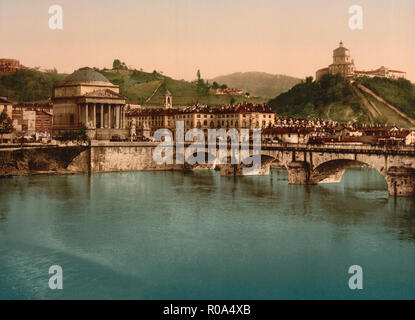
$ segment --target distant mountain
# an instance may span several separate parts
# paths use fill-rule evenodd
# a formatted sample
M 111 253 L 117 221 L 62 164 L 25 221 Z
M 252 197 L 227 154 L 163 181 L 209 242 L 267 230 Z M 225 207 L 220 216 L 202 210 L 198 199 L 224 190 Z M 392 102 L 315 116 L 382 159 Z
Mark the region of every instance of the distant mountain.
M 250 93 L 253 96 L 258 96 L 270 98 L 278 95 L 289 90 L 295 85 L 299 83 L 301 79 L 296 78 L 284 75 L 276 75 L 263 72 L 239 72 L 231 74 L 219 76 L 209 80 L 210 84 L 215 81 L 220 85 L 225 84 L 229 87 L 238 88 Z

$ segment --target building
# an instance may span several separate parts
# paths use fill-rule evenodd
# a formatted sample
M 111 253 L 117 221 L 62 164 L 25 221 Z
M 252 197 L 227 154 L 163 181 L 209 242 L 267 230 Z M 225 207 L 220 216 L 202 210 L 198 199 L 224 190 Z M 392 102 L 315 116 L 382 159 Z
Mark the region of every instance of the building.
M 225 106 L 218 108 L 214 108 L 199 105 L 186 107 L 182 109 L 174 109 L 165 104 L 164 109 L 156 109 L 146 108 L 131 110 L 127 115 L 128 123 L 130 127 L 134 124 L 138 136 L 151 137 L 156 130 L 164 128 L 171 130 L 174 134 L 176 126 L 176 121 L 183 121 L 185 131 L 195 128 L 202 129 L 207 137 L 208 129 L 229 129 L 233 128 L 238 129 L 261 129 L 272 126 L 275 120 L 275 114 L 268 106 L 252 104 L 241 103 L 243 104 Z
M 9 124 L 5 125 L 3 122 L 0 126 L 0 143 L 9 143 L 11 142 L 13 138 L 13 134 L 11 133 L 9 128 Z M 7 114 L 8 118 L 12 119 L 12 102 L 11 102 L 5 97 L 0 97 L 0 115 L 4 112 Z
M 35 141 L 43 139 L 49 140 L 51 138 L 52 124 L 52 104 L 45 103 L 47 104 L 17 104 L 13 106 L 13 127 L 16 132 L 21 133 L 27 136 L 33 136 Z
M 172 95 L 167 89 L 164 94 L 164 109 L 171 109 L 173 105 L 172 102 Z
M 339 74 L 346 79 L 351 80 L 359 76 L 380 77 L 396 79 L 397 78 L 405 78 L 407 74 L 403 71 L 389 69 L 383 66 L 375 70 L 367 71 L 362 71 L 356 70 L 355 66 L 354 61 L 351 57 L 350 50 L 344 47 L 343 42 L 339 42 L 339 47 L 333 50 L 333 63 L 327 67 L 320 69 L 316 71 L 316 81 L 320 80 L 323 75 L 328 74 L 334 75 Z
M 313 128 L 295 127 L 272 127 L 266 128 L 262 131 L 262 139 L 265 143 L 269 142 L 273 142 L 294 143 L 296 144 L 301 143 L 308 143 L 314 129 Z
M 344 47 L 343 42 L 339 42 L 339 47 L 333 50 L 333 63 L 326 68 L 321 69 L 316 72 L 316 80 L 320 80 L 324 74 L 329 74 L 333 75 L 335 74 L 339 74 L 348 79 L 353 78 L 355 70 L 354 60 L 351 57 L 350 50 Z
M 0 75 L 7 75 L 15 73 L 17 70 L 28 69 L 28 68 L 20 64 L 20 61 L 16 59 L 6 59 L 2 58 L 4 59 L 0 59 Z
M 85 127 L 89 139 L 105 140 L 112 139 L 127 139 L 129 134 L 126 128 L 126 120 L 125 116 L 126 108 L 126 98 L 119 94 L 119 86 L 112 84 L 100 73 L 90 68 L 86 67 L 78 70 L 68 76 L 60 83 L 56 86 L 53 101 L 53 124 L 52 133 L 53 137 L 60 137 L 66 132 L 76 132 Z
M 415 144 L 415 131 L 413 130 L 412 130 L 406 135 L 405 139 L 405 143 L 406 145 L 410 145 L 414 146 Z
M 375 70 L 369 71 L 357 71 L 355 72 L 355 76 L 364 76 L 373 78 L 374 77 L 378 77 L 389 78 L 393 79 L 406 78 L 406 72 L 397 70 L 392 70 L 383 66 Z
M 0 97 L 0 113 L 4 112 L 5 111 L 7 113 L 8 117 L 12 119 L 12 114 L 13 106 L 12 102 L 11 102 L 5 97 Z
M 221 89 L 223 88 L 219 88 L 215 89 L 211 89 L 211 92 L 216 95 L 225 95 L 242 96 L 246 96 L 246 92 L 243 91 L 243 90 L 235 88 L 227 88 Z

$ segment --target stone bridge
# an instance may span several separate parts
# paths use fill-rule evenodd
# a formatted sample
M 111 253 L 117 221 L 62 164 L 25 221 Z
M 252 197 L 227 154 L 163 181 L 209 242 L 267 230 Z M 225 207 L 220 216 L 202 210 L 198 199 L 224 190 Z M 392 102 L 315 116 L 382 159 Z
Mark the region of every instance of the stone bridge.
M 302 144 L 267 144 L 261 146 L 261 167 L 260 174 L 269 174 L 271 166 L 285 168 L 288 172 L 288 179 L 290 184 L 311 184 L 340 182 L 346 170 L 353 167 L 372 167 L 382 174 L 387 182 L 389 194 L 399 196 L 415 196 L 415 147 L 387 148 L 361 145 L 347 146 L 335 144 L 328 144 L 319 146 Z M 222 175 L 232 175 L 239 176 L 243 175 L 242 169 L 248 165 L 240 164 L 231 164 L 229 150 L 227 164 L 219 165 Z M 186 169 L 196 169 L 209 168 L 209 164 L 197 165 L 186 165 Z M 210 165 L 211 169 L 218 165 Z M 206 160 L 208 154 L 206 150 Z
M 415 196 L 415 147 L 386 148 L 360 145 L 358 146 L 343 146 L 334 144 L 317 146 L 297 144 L 299 145 L 263 145 L 261 153 L 267 159 L 264 165 L 268 166 L 272 165 L 287 168 L 289 183 L 294 184 L 312 184 L 334 182 L 340 182 L 344 173 L 348 168 L 365 166 L 374 168 L 384 176 L 388 186 L 389 195 L 400 196 Z M 270 169 L 264 168 L 263 171 L 266 172 Z M 269 157 L 273 159 L 271 163 Z
M 389 194 L 395 196 L 415 196 L 415 147 L 401 147 L 387 148 L 364 145 L 352 145 L 346 146 L 333 143 L 321 145 L 285 144 L 266 144 L 261 146 L 261 169 L 260 174 L 269 174 L 271 167 L 279 167 L 286 168 L 288 172 L 288 179 L 290 184 L 313 184 L 333 182 L 340 182 L 344 173 L 348 168 L 365 166 L 374 168 L 383 175 L 387 183 Z M 210 163 L 189 165 L 187 161 L 183 164 L 178 163 L 159 165 L 154 163 L 153 158 L 154 151 L 158 144 L 153 142 L 125 143 L 96 142 L 91 144 L 88 150 L 80 154 L 69 166 L 72 170 L 95 172 L 131 171 L 152 170 L 191 170 L 220 168 L 221 175 L 242 175 L 242 168 L 251 165 L 237 164 L 230 164 L 230 148 L 227 149 L 228 164 Z M 209 157 L 215 157 L 219 160 L 219 152 L 216 148 L 216 155 L 209 155 L 208 150 L 204 148 L 206 163 Z M 190 145 L 186 143 L 185 148 Z

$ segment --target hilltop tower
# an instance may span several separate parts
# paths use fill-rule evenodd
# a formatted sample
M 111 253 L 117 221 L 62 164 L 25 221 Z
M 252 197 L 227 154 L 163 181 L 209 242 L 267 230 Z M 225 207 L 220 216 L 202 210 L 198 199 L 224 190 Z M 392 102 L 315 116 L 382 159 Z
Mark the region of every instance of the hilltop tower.
M 171 109 L 172 107 L 172 94 L 166 89 L 165 93 L 164 94 L 164 109 Z
M 339 74 L 346 78 L 351 78 L 354 76 L 355 68 L 354 62 L 351 58 L 350 50 L 344 47 L 342 40 L 339 44 L 339 47 L 333 50 L 333 63 L 329 67 L 329 73 L 333 75 L 335 74 Z

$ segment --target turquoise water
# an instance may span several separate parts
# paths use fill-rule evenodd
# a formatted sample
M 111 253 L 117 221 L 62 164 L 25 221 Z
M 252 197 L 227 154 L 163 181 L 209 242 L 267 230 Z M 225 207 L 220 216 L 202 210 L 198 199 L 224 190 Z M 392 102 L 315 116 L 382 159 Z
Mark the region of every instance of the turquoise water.
M 15 177 L 0 179 L 0 299 L 123 299 L 272 299 L 415 298 L 415 201 L 411 198 L 388 198 L 385 181 L 376 171 L 366 168 L 347 170 L 342 183 L 311 186 L 288 185 L 286 170 L 273 170 L 270 176 L 248 177 L 221 177 L 217 171 L 189 172 L 143 172 L 84 175 Z M 353 291 L 348 288 L 348 267 L 356 264 L 363 267 L 364 290 Z M 63 270 L 63 290 L 51 290 L 48 286 L 50 265 L 60 265 Z

